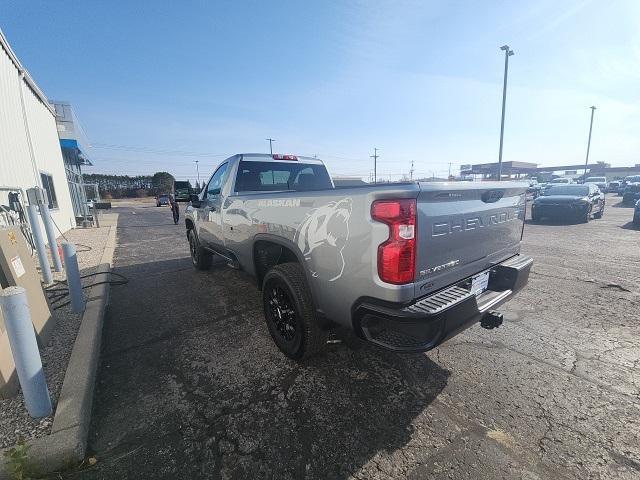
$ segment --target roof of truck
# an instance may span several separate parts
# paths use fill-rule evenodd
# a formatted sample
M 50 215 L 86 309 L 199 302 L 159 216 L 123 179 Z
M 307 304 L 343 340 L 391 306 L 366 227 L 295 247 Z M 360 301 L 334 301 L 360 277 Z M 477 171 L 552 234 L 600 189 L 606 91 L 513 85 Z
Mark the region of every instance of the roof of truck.
M 242 159 L 250 160 L 271 161 L 275 162 L 290 161 L 304 161 L 305 163 L 324 164 L 324 163 L 321 159 L 306 156 L 302 156 L 293 154 L 278 154 L 256 153 L 240 153 L 236 155 L 243 157 Z M 273 157 L 277 155 L 288 156 L 293 156 L 298 160 L 280 159 Z

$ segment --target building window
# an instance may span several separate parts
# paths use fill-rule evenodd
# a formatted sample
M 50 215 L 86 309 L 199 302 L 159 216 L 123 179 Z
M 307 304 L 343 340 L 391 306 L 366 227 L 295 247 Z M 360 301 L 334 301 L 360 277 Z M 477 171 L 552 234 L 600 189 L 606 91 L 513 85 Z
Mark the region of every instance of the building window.
M 41 173 L 41 179 L 44 190 L 45 190 L 49 208 L 54 209 L 58 208 L 58 204 L 54 185 L 52 176 L 45 173 Z

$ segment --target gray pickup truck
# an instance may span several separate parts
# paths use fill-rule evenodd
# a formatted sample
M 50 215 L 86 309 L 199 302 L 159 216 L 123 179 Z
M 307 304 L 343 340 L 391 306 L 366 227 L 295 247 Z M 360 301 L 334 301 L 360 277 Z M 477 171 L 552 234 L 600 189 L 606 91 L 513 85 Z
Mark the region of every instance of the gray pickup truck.
M 398 352 L 428 351 L 476 322 L 488 328 L 501 324 L 502 315 L 494 310 L 526 284 L 533 259 L 519 255 L 525 215 L 525 184 L 506 182 L 412 183 L 377 184 L 340 188 L 335 187 L 323 163 L 316 159 L 291 155 L 237 154 L 221 163 L 199 195 L 192 195 L 185 218 L 192 262 L 197 269 L 208 270 L 214 254 L 223 258 L 229 265 L 253 274 L 262 293 L 265 319 L 272 338 L 284 354 L 299 361 L 323 350 L 331 327 L 346 326 L 367 341 Z

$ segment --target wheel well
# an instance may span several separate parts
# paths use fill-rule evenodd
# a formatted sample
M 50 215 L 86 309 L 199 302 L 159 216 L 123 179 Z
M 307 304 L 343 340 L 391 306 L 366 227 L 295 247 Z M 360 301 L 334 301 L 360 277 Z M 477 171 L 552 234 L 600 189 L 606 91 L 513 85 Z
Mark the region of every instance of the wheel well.
M 262 282 L 265 275 L 273 266 L 284 263 L 293 262 L 299 263 L 298 259 L 294 252 L 288 248 L 277 243 L 262 240 L 255 243 L 253 256 L 255 273 L 259 288 L 262 289 Z

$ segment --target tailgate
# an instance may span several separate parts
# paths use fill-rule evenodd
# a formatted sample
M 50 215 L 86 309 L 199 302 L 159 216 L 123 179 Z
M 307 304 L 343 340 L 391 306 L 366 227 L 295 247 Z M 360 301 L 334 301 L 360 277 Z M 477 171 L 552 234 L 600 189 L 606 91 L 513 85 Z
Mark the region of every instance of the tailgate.
M 481 182 L 461 183 L 420 183 L 421 190 L 418 199 L 416 270 L 416 297 L 452 284 L 477 273 L 518 253 L 520 244 L 525 213 L 525 200 L 526 184 L 513 182 Z

